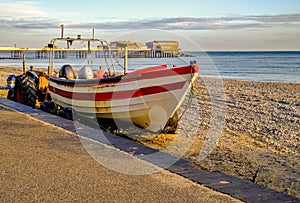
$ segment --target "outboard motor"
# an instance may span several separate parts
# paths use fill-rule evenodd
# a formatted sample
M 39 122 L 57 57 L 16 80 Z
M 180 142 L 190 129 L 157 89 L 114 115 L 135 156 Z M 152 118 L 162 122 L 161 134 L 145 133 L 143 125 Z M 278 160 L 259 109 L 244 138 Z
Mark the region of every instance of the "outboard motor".
M 14 75 L 9 75 L 9 77 L 7 79 L 7 87 L 9 90 L 13 90 L 15 86 L 16 78 L 16 76 Z

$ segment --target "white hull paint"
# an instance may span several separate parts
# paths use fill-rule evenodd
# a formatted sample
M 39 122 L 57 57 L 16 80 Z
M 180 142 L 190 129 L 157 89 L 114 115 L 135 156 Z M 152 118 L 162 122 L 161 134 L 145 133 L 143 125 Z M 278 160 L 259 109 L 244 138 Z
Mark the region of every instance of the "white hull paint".
M 71 108 L 78 112 L 88 114 L 100 118 L 108 118 L 117 121 L 122 120 L 147 129 L 153 131 L 157 131 L 163 129 L 169 118 L 171 118 L 181 105 L 192 84 L 196 78 L 198 73 L 198 67 L 190 66 L 190 71 L 168 75 L 166 70 L 152 72 L 159 77 L 148 77 L 146 73 L 131 74 L 123 76 L 119 82 L 107 83 L 103 83 L 100 81 L 96 81 L 87 85 L 78 80 L 73 82 L 71 86 L 63 82 L 58 83 L 56 79 L 51 79 L 49 84 L 53 101 L 61 106 Z M 133 78 L 141 78 L 136 80 Z M 184 68 L 188 70 L 185 66 Z

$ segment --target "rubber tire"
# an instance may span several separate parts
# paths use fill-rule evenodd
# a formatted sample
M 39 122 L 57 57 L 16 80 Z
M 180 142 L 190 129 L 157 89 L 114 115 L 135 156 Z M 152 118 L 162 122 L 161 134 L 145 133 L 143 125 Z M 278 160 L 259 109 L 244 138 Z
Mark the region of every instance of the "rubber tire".
M 19 75 L 21 76 L 17 76 L 16 80 L 15 89 L 14 88 L 15 94 L 15 101 L 17 101 L 32 107 L 35 108 L 36 102 L 36 91 L 37 91 L 35 79 L 27 75 Z M 18 94 L 21 98 L 17 98 Z M 17 92 L 20 91 L 22 92 Z
M 14 95 L 14 91 L 15 90 L 12 89 L 8 90 L 8 92 L 7 99 L 12 100 L 14 100 L 15 96 Z

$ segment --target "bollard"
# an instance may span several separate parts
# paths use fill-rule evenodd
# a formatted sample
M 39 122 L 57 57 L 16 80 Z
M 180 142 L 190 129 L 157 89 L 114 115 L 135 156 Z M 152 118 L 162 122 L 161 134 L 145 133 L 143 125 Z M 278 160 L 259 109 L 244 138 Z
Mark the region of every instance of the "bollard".
M 26 74 L 26 57 L 24 53 L 23 56 L 23 74 Z

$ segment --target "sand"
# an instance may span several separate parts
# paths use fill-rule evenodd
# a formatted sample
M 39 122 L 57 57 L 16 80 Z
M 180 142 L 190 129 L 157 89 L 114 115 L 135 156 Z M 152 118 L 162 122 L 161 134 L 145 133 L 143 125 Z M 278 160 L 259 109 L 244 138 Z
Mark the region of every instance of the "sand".
M 196 104 L 198 110 L 200 119 L 196 131 L 193 135 L 195 141 L 190 149 L 185 153 L 184 158 L 191 161 L 195 166 L 210 171 L 221 171 L 231 175 L 252 181 L 260 185 L 300 198 L 300 135 L 299 131 L 300 127 L 300 84 L 251 82 L 234 80 L 220 80 L 223 86 L 224 98 L 214 98 L 214 104 L 216 113 L 222 113 L 222 106 L 226 108 L 225 121 L 222 129 L 222 133 L 218 135 L 218 141 L 206 158 L 199 160 L 198 155 L 203 146 L 203 142 L 208 138 L 208 131 L 211 126 L 212 95 L 214 90 L 208 91 L 207 84 L 211 85 L 216 84 L 215 79 L 203 78 L 198 78 L 195 84 L 194 92 L 197 97 Z M 163 149 L 171 143 L 177 135 L 167 135 L 161 134 L 148 141 L 142 140 L 136 140 L 148 146 L 159 149 Z M 0 86 L 5 85 L 7 76 L 14 70 L 6 67 L 0 67 Z M 176 145 L 174 150 L 169 152 L 177 155 Z M 186 124 L 183 123 L 180 127 L 184 129 Z
M 258 184 L 295 196 L 300 197 L 300 92 L 300 84 L 274 83 L 250 82 L 231 80 L 224 80 L 225 98 L 227 113 L 224 128 L 217 146 L 210 156 L 199 164 L 203 167 L 209 170 L 218 170 L 253 181 Z M 198 80 L 197 87 L 197 93 L 202 109 L 208 109 L 207 93 L 201 80 Z M 199 132 L 199 139 L 204 138 L 205 134 L 205 126 L 204 122 L 209 123 L 204 115 Z M 203 110 L 203 115 L 207 113 Z
M 253 82 L 233 80 L 221 80 L 224 87 L 224 98 L 215 99 L 216 114 L 222 113 L 221 106 L 225 107 L 226 111 L 222 133 L 218 134 L 219 140 L 210 153 L 205 159 L 199 159 L 199 151 L 202 150 L 204 141 L 209 138 L 208 131 L 211 126 L 210 124 L 212 104 L 210 94 L 213 94 L 213 90 L 208 91 L 203 79 L 208 83 L 214 84 L 214 79 L 204 78 L 198 78 L 195 85 L 195 93 L 197 96 L 197 103 L 199 110 L 200 123 L 195 137 L 195 141 L 192 146 L 184 156 L 184 158 L 189 160 L 196 166 L 208 171 L 219 171 L 251 181 L 268 188 L 300 198 L 300 84 L 274 83 Z M 159 149 L 164 149 L 177 135 L 160 135 L 150 141 L 141 141 L 147 145 Z M 170 153 L 177 154 L 176 150 Z M 186 124 L 182 124 L 184 130 Z

